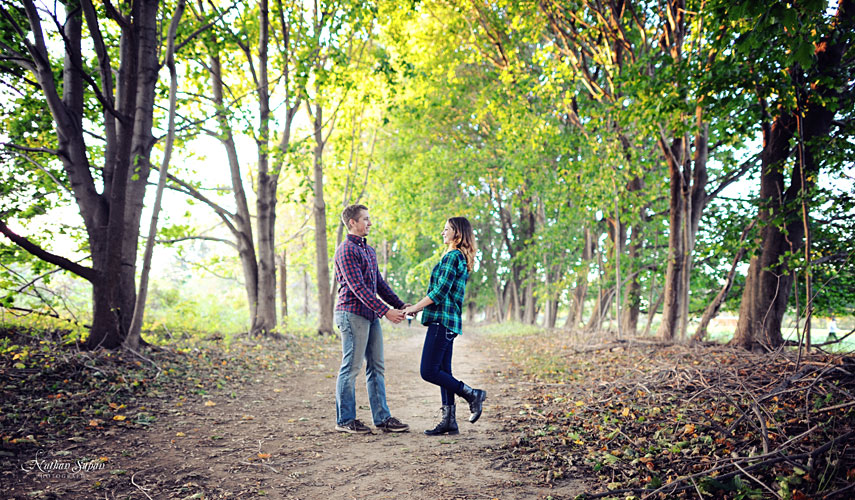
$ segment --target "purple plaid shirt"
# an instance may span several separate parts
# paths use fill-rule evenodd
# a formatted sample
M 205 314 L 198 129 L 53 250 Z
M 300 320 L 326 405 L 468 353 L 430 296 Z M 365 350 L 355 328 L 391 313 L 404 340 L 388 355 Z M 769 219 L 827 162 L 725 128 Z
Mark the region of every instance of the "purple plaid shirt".
M 354 313 L 371 320 L 384 316 L 390 308 L 377 298 L 377 294 L 387 303 L 398 309 L 403 309 L 404 303 L 391 289 L 379 272 L 374 249 L 368 245 L 366 239 L 355 235 L 348 234 L 345 240 L 336 250 L 334 259 L 335 265 L 335 277 L 339 285 L 338 297 L 335 310 Z

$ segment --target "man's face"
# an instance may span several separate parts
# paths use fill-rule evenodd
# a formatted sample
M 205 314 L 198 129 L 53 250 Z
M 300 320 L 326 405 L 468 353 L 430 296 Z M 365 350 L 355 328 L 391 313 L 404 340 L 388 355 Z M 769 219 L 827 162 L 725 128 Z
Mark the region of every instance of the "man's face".
M 372 225 L 368 210 L 361 210 L 355 219 L 350 219 L 350 228 L 349 232 L 357 236 L 364 237 L 368 235 L 371 225 Z

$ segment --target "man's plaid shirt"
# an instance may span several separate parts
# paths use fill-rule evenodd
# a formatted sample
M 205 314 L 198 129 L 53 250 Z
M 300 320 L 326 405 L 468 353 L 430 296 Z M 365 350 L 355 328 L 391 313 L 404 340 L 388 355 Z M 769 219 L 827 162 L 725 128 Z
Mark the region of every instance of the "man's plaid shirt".
M 465 286 L 469 274 L 465 257 L 459 250 L 452 250 L 444 255 L 440 261 L 432 270 L 427 295 L 434 303 L 424 308 L 421 319 L 423 324 L 440 323 L 449 331 L 458 334 L 462 334 L 462 321 L 461 314 L 465 292 Z
M 404 303 L 391 289 L 379 272 L 374 249 L 368 245 L 366 239 L 349 233 L 345 240 L 336 250 L 334 258 L 335 268 L 335 277 L 339 285 L 338 297 L 335 309 L 357 314 L 371 320 L 384 316 L 390 308 L 377 298 L 378 294 L 386 302 L 399 310 L 404 307 Z

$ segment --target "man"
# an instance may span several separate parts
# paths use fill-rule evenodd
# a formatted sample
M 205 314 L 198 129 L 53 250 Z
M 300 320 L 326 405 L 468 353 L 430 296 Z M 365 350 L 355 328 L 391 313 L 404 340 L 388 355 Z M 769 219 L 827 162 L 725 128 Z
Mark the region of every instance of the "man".
M 379 272 L 374 249 L 367 244 L 366 238 L 372 225 L 367 207 L 363 205 L 350 205 L 344 209 L 341 218 L 348 230 L 347 239 L 335 250 L 335 279 L 339 284 L 338 300 L 335 309 L 335 322 L 341 332 L 343 356 L 336 386 L 337 431 L 358 434 L 372 433 L 370 429 L 356 418 L 355 388 L 354 383 L 364 357 L 366 361 L 366 383 L 374 426 L 385 432 L 404 432 L 409 430 L 409 426 L 392 417 L 387 406 L 385 388 L 383 342 L 380 318 L 385 317 L 394 323 L 399 323 L 404 319 L 403 308 L 407 306 L 391 289 Z M 391 308 L 378 299 L 378 295 L 395 308 Z

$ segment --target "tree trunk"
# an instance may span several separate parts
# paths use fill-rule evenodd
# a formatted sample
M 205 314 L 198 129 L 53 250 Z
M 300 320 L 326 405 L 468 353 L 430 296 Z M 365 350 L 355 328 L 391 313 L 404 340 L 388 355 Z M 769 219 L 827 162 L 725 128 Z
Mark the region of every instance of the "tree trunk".
M 505 308 L 499 312 L 506 321 L 511 321 L 515 320 L 514 311 L 513 283 L 513 279 L 509 277 L 508 281 L 506 281 L 503 294 L 505 298 L 504 302 L 505 304 Z
M 536 320 L 536 315 L 537 311 L 536 300 L 534 296 L 534 287 L 531 279 L 528 279 L 524 291 L 524 312 L 523 323 L 530 325 L 534 325 Z
M 221 61 L 218 52 L 211 52 L 210 59 L 211 84 L 214 103 L 218 111 L 216 117 L 219 127 L 219 138 L 225 150 L 228 162 L 233 196 L 236 209 L 235 214 L 219 214 L 231 231 L 236 242 L 244 279 L 244 283 L 250 314 L 250 331 L 257 331 L 259 323 L 257 319 L 258 299 L 258 270 L 251 218 L 245 190 L 237 150 L 231 126 L 225 114 L 224 90 Z M 216 47 L 214 42 L 209 46 Z
M 693 341 L 698 342 L 703 341 L 706 335 L 708 326 L 710 322 L 718 313 L 720 308 L 731 288 L 738 264 L 742 261 L 747 249 L 742 245 L 748 234 L 757 222 L 755 218 L 743 231 L 738 244 L 740 246 L 733 260 L 731 268 L 726 276 L 725 283 L 709 305 L 708 305 L 692 338 Z
M 303 274 L 303 286 L 304 292 L 303 314 L 304 318 L 309 318 L 309 276 L 307 271 L 304 267 Z
M 288 312 L 288 293 L 287 270 L 287 249 L 283 248 L 281 258 L 279 276 L 280 274 L 280 302 L 282 323 L 284 324 L 287 322 Z
M 388 267 L 389 251 L 388 253 L 389 248 L 388 241 L 384 238 L 382 242 L 382 248 L 383 264 L 382 273 L 384 280 L 388 280 Z
M 136 85 L 133 136 L 130 153 L 129 167 L 134 174 L 129 174 L 125 196 L 126 200 L 122 250 L 122 263 L 119 280 L 124 296 L 122 308 L 123 330 L 129 333 L 136 302 L 136 268 L 142 212 L 151 168 L 150 159 L 151 151 L 156 141 L 152 133 L 154 104 L 156 98 L 155 91 L 160 68 L 158 57 L 160 49 L 160 40 L 157 16 L 159 1 L 142 1 L 139 8 L 139 19 L 137 28 L 139 37 Z M 140 341 L 138 332 L 135 338 L 130 340 L 131 345 L 138 345 Z M 121 86 L 118 95 L 121 99 Z
M 574 287 L 571 307 L 566 321 L 564 327 L 566 329 L 573 329 L 577 328 L 582 324 L 584 311 L 584 304 L 587 294 L 587 290 L 589 285 L 588 278 L 588 274 L 590 270 L 590 263 L 594 256 L 596 241 L 599 238 L 594 238 L 590 228 L 585 226 L 584 233 L 584 246 L 582 250 L 582 264 L 581 268 L 576 275 L 576 286 Z
M 108 200 L 109 214 L 105 219 L 99 217 L 107 225 L 91 232 L 107 239 L 104 245 L 95 244 L 102 252 L 99 264 L 93 252 L 93 263 L 100 272 L 100 283 L 93 287 L 93 325 L 85 346 L 91 349 L 98 347 L 116 348 L 122 345 L 130 328 L 135 300 L 134 274 L 142 204 L 148 174 L 149 156 L 152 145 L 151 125 L 153 119 L 154 89 L 157 79 L 157 38 L 156 34 L 158 1 L 138 1 L 131 5 L 131 22 L 123 27 L 120 48 L 120 64 L 117 81 L 117 114 L 123 118 L 115 122 L 115 133 L 109 131 L 106 137 L 112 137 L 116 143 L 106 148 L 114 153 L 114 157 L 106 159 L 103 200 Z M 80 11 L 73 7 L 78 12 L 71 17 L 79 19 Z M 134 177 L 130 175 L 131 168 L 135 170 Z
M 647 336 L 650 332 L 651 327 L 653 318 L 658 310 L 662 305 L 664 301 L 664 290 L 659 295 L 655 303 L 650 305 L 650 308 L 648 312 L 646 324 L 643 336 Z
M 804 160 L 794 162 L 789 189 L 785 187 L 782 166 L 790 154 L 789 142 L 796 128 L 800 109 L 777 116 L 771 126 L 764 124 L 763 129 L 764 142 L 761 157 L 760 198 L 765 201 L 759 212 L 759 219 L 762 226 L 760 234 L 760 253 L 751 259 L 744 289 L 737 328 L 732 343 L 750 349 L 763 345 L 774 348 L 784 343 L 781 328 L 793 283 L 793 274 L 783 257 L 789 252 L 797 253 L 804 244 L 805 226 L 799 215 L 798 197 L 808 196 L 816 181 L 819 166 L 811 147 L 804 148 Z M 802 123 L 803 144 L 811 145 L 816 138 L 827 136 L 831 127 L 839 93 L 836 73 L 845 52 L 851 45 L 851 37 L 842 37 L 838 35 L 853 29 L 855 18 L 855 1 L 845 0 L 840 3 L 835 24 L 835 30 L 815 46 L 816 75 L 812 75 L 809 81 L 816 82 L 810 90 L 804 88 L 799 91 L 809 93 Z M 783 227 L 777 224 L 775 220 L 783 220 Z
M 168 125 L 165 148 L 157 185 L 149 230 L 149 235 L 146 243 L 138 293 L 132 311 L 132 319 L 124 345 L 129 348 L 134 350 L 138 349 L 141 339 L 141 332 L 144 316 L 153 249 L 157 233 L 158 218 L 161 205 L 163 191 L 165 187 L 175 134 L 175 123 L 177 92 L 177 77 L 174 56 L 176 32 L 185 7 L 185 0 L 179 0 L 171 21 L 167 37 L 167 47 L 165 57 L 165 62 L 170 74 Z
M 693 253 L 700 219 L 707 202 L 706 189 L 708 178 L 707 168 L 708 156 L 708 124 L 703 122 L 703 110 L 701 106 L 696 106 L 696 118 L 697 133 L 694 142 L 694 157 L 690 162 L 686 150 L 688 138 L 676 138 L 670 147 L 660 138 L 659 145 L 669 169 L 670 180 L 669 233 L 669 251 L 664 294 L 664 308 L 658 334 L 663 340 L 671 340 L 679 333 L 681 337 L 685 338 L 688 321 L 688 312 L 690 281 Z
M 630 243 L 628 247 L 628 257 L 630 272 L 626 279 L 623 297 L 623 306 L 621 309 L 621 329 L 624 334 L 631 337 L 637 334 L 640 300 L 640 290 L 638 254 L 642 244 L 641 229 L 641 225 L 637 224 L 632 227 Z
M 605 290 L 601 289 L 595 305 L 585 329 L 587 331 L 592 332 L 596 332 L 602 329 L 602 325 L 614 296 L 614 288 L 611 287 Z
M 276 274 L 274 241 L 276 194 L 276 178 L 270 175 L 269 161 L 270 155 L 269 127 L 270 117 L 270 99 L 268 85 L 268 59 L 269 19 L 268 0 L 259 0 L 259 25 L 258 56 L 259 80 L 258 84 L 259 126 L 257 141 L 258 167 L 256 197 L 258 256 L 258 307 L 252 333 L 266 335 L 276 328 Z
M 761 223 L 760 238 L 761 252 L 751 258 L 743 292 L 736 332 L 732 342 L 747 349 L 752 349 L 761 345 L 776 347 L 782 344 L 781 324 L 792 284 L 792 275 L 778 260 L 778 256 L 790 249 L 786 237 L 772 220 L 783 207 L 785 200 L 781 199 L 779 193 L 784 193 L 784 175 L 780 167 L 789 155 L 789 142 L 793 135 L 795 121 L 793 115 L 787 114 L 778 117 L 771 127 L 764 127 L 764 143 L 762 155 L 760 199 L 768 201 L 761 207 L 758 217 Z
M 681 203 L 682 165 L 684 154 L 682 140 L 678 139 L 669 147 L 660 139 L 660 146 L 665 152 L 665 156 L 669 171 L 670 204 L 669 209 L 669 243 L 666 276 L 663 294 L 664 306 L 662 320 L 658 332 L 658 336 L 667 340 L 673 339 L 679 327 L 680 318 L 679 314 L 682 309 L 682 301 L 687 296 L 683 287 L 682 274 L 686 265 L 685 258 L 684 233 L 683 233 L 685 213 Z
M 501 287 L 498 278 L 497 278 L 494 285 L 494 293 L 496 297 L 496 305 L 494 314 L 496 321 L 500 323 L 504 321 L 503 313 L 505 310 L 505 288 Z
M 544 321 L 544 326 L 549 329 L 554 329 L 557 321 L 557 313 L 558 301 L 555 299 L 547 299 L 546 303 L 546 307 Z
M 314 115 L 314 134 L 315 140 L 313 174 L 313 192 L 314 196 L 313 209 L 315 224 L 315 244 L 319 309 L 319 321 L 318 332 L 322 335 L 333 335 L 332 321 L 333 317 L 333 310 L 330 298 L 330 273 L 327 240 L 326 209 L 324 199 L 323 151 L 325 144 L 323 136 L 323 129 L 322 106 L 316 105 Z
M 511 299 L 510 303 L 512 310 L 512 317 L 513 321 L 518 322 L 522 322 L 522 303 L 519 290 L 519 284 L 516 279 L 512 279 L 510 293 L 511 291 Z

